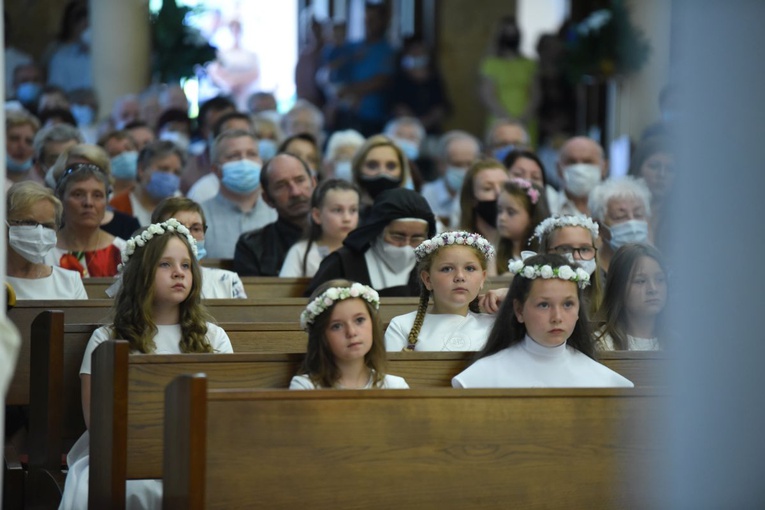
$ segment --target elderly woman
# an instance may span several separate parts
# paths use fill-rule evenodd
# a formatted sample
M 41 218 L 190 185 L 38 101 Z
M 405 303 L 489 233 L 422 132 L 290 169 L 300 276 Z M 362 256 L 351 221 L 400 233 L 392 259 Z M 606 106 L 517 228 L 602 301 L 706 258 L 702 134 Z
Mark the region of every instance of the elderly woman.
M 16 182 L 31 180 L 42 183 L 43 178 L 34 167 L 33 162 L 34 151 L 33 144 L 34 137 L 40 128 L 40 123 L 35 117 L 25 112 L 8 111 L 6 115 L 6 174 L 8 186 Z
M 331 178 L 340 179 L 350 182 L 353 182 L 352 167 L 352 160 L 355 154 L 364 143 L 365 139 L 359 132 L 351 129 L 342 131 L 336 131 L 329 137 L 322 167 L 322 178 L 326 180 Z
M 136 217 L 142 226 L 149 226 L 152 212 L 161 200 L 173 196 L 180 196 L 180 176 L 186 161 L 186 155 L 175 143 L 165 140 L 155 142 L 148 145 L 139 153 L 137 165 L 137 182 L 134 188 L 115 195 L 110 202 L 111 206 L 116 210 Z
M 87 162 L 87 158 L 75 155 L 70 152 L 62 155 L 67 161 L 72 160 L 58 177 L 56 192 L 64 207 L 64 225 L 59 233 L 57 246 L 54 251 L 56 263 L 65 268 L 78 271 L 83 277 L 103 277 L 114 276 L 121 261 L 121 252 L 125 246 L 125 241 L 105 231 L 101 227 L 106 212 L 107 198 L 110 188 L 110 178 L 103 168 L 95 164 Z
M 17 299 L 87 299 L 87 295 L 78 273 L 43 263 L 46 257 L 56 244 L 56 232 L 60 224 L 62 215 L 62 204 L 50 190 L 35 182 L 27 181 L 12 186 L 8 192 L 7 203 L 8 244 L 6 281 L 14 288 Z
M 340 278 L 372 286 L 383 296 L 419 296 L 419 277 L 415 269 L 416 264 L 414 248 L 436 233 L 435 218 L 426 200 L 414 191 L 400 188 L 379 193 L 364 225 L 351 232 L 346 238 L 341 248 L 329 254 L 323 261 L 306 291 L 309 296 L 318 286 L 327 281 Z
M 642 140 L 638 146 L 630 163 L 628 175 L 643 179 L 651 194 L 651 216 L 649 237 L 657 245 L 665 244 L 667 235 L 666 228 L 666 206 L 670 199 L 674 180 L 675 168 L 675 159 L 669 140 L 658 136 Z
M 650 201 L 650 192 L 644 183 L 631 177 L 625 177 L 621 179 L 603 181 L 590 192 L 588 204 L 593 219 L 597 221 L 601 227 L 600 234 L 602 245 L 598 251 L 599 261 L 599 266 L 604 272 L 608 273 L 610 262 L 615 252 L 622 246 L 629 243 L 648 243 L 648 222 L 651 216 Z
M 78 144 L 68 148 L 60 155 L 52 169 L 54 183 L 60 177 L 68 166 L 77 163 L 91 163 L 102 169 L 112 183 L 111 162 L 105 149 L 95 145 L 85 144 Z M 113 210 L 108 205 L 101 223 L 101 229 L 114 236 L 125 240 L 130 238 L 140 225 L 135 217 Z

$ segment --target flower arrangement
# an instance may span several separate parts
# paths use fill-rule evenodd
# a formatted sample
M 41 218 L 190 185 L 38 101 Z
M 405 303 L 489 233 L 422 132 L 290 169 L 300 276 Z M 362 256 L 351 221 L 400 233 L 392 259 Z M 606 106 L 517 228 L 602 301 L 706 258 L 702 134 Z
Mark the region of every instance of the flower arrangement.
M 531 182 L 525 179 L 517 177 L 513 177 L 509 181 L 518 187 L 525 190 L 528 197 L 532 205 L 535 205 L 539 202 L 540 194 L 538 190 L 534 188 Z
M 593 239 L 597 239 L 599 234 L 599 228 L 597 223 L 587 216 L 564 215 L 550 217 L 541 222 L 536 228 L 531 239 L 535 237 L 541 242 L 543 236 L 548 234 L 554 230 L 563 227 L 576 226 L 588 229 L 591 232 Z
M 476 248 L 488 260 L 492 259 L 495 253 L 494 246 L 479 234 L 462 231 L 452 231 L 441 233 L 430 239 L 422 242 L 415 250 L 415 256 L 419 262 L 442 247 L 450 245 L 462 245 Z
M 159 11 L 151 16 L 152 36 L 152 75 L 155 81 L 167 83 L 194 76 L 196 67 L 216 59 L 216 50 L 204 38 L 198 29 L 186 25 L 186 19 L 195 9 L 190 7 L 177 5 L 176 0 L 163 0 Z
M 567 50 L 566 64 L 572 80 L 577 82 L 586 76 L 607 78 L 616 75 L 626 75 L 639 70 L 647 60 L 650 52 L 650 44 L 642 31 L 632 22 L 626 0 L 610 0 L 609 7 L 592 12 L 589 16 L 569 29 L 566 42 Z
M 379 295 L 377 291 L 370 287 L 359 283 L 354 283 L 349 287 L 332 287 L 326 290 L 310 302 L 300 316 L 300 321 L 302 329 L 306 331 L 312 325 L 316 318 L 336 303 L 343 300 L 351 298 L 361 298 L 371 304 L 375 309 L 379 309 Z
M 166 221 L 161 223 L 156 223 L 149 226 L 140 234 L 129 239 L 126 243 L 126 247 L 122 253 L 122 263 L 117 269 L 121 271 L 134 253 L 137 247 L 142 247 L 156 236 L 162 235 L 168 232 L 176 232 L 185 235 L 195 257 L 197 256 L 196 240 L 191 235 L 189 230 L 175 218 L 171 218 Z
M 544 279 L 548 279 L 555 278 L 563 280 L 576 282 L 579 288 L 583 289 L 590 284 L 590 276 L 587 272 L 580 268 L 574 269 L 568 265 L 564 265 L 554 268 L 547 264 L 530 266 L 519 260 L 513 260 L 508 263 L 508 268 L 511 273 L 532 280 L 540 277 Z

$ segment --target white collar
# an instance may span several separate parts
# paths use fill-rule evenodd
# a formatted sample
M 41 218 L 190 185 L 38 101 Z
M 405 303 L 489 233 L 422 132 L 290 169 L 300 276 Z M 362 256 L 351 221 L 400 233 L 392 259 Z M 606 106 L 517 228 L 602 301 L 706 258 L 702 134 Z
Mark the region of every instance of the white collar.
M 555 358 L 563 356 L 566 352 L 567 343 L 565 342 L 558 346 L 552 347 L 545 346 L 537 342 L 527 334 L 521 344 L 526 351 L 533 355 L 541 356 L 549 358 Z

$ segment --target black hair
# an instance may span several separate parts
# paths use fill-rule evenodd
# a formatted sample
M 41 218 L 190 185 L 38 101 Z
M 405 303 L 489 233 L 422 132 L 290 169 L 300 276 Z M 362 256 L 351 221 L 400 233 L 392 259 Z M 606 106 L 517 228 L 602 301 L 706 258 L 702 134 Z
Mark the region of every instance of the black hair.
M 156 131 L 160 131 L 166 124 L 173 122 L 181 122 L 186 125 L 190 134 L 192 129 L 192 123 L 186 111 L 182 109 L 172 108 L 163 112 L 158 119 L 156 125 Z
M 38 113 L 38 117 L 41 125 L 45 125 L 50 119 L 57 119 L 66 124 L 77 127 L 77 122 L 70 110 L 66 108 L 47 108 Z
M 198 118 L 198 126 L 200 129 L 205 125 L 207 113 L 212 110 L 217 111 L 230 108 L 237 109 L 235 104 L 229 97 L 220 95 L 212 98 L 202 104 L 199 109 Z
M 215 138 L 221 133 L 223 125 L 230 120 L 235 119 L 245 120 L 248 124 L 250 126 L 250 130 L 253 130 L 253 125 L 252 120 L 249 115 L 238 111 L 233 111 L 235 112 L 230 112 L 223 115 L 217 120 L 212 129 L 212 133 Z

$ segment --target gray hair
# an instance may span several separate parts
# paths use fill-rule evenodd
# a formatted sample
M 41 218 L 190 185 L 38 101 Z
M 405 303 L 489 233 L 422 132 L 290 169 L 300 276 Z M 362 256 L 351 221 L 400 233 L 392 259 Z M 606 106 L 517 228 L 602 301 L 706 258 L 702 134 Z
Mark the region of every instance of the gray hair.
M 165 140 L 158 140 L 147 145 L 140 151 L 137 164 L 138 168 L 148 168 L 153 160 L 166 157 L 175 154 L 180 160 L 182 169 L 186 164 L 186 154 L 173 142 Z
M 480 154 L 481 150 L 480 142 L 476 137 L 465 131 L 459 130 L 451 130 L 441 136 L 438 143 L 437 154 L 439 159 L 446 160 L 448 155 L 448 149 L 451 143 L 460 139 L 466 139 L 470 141 L 475 145 L 477 158 Z
M 45 145 L 49 142 L 64 142 L 74 140 L 78 143 L 84 143 L 84 138 L 82 134 L 76 127 L 66 124 L 59 124 L 44 128 L 37 132 L 33 141 L 33 145 L 35 161 L 39 162 L 44 159 L 44 153 Z
M 485 143 L 487 147 L 491 147 L 494 143 L 494 133 L 497 128 L 505 125 L 517 127 L 521 129 L 524 135 L 523 145 L 527 145 L 530 141 L 528 132 L 524 124 L 519 121 L 503 118 L 495 119 L 489 126 L 486 132 Z
M 650 218 L 650 192 L 643 181 L 629 176 L 618 179 L 609 179 L 600 183 L 591 191 L 589 196 L 588 205 L 592 218 L 600 222 L 604 222 L 609 201 L 615 198 L 635 197 L 643 202 L 645 208 L 646 216 Z
M 259 139 L 253 132 L 239 129 L 230 130 L 224 131 L 216 137 L 210 149 L 210 160 L 212 164 L 217 164 L 219 156 L 220 146 L 222 143 L 228 140 L 243 137 L 251 138 L 255 143 L 257 147 Z
M 401 126 L 414 126 L 417 131 L 417 135 L 421 142 L 423 141 L 426 135 L 426 131 L 422 123 L 417 118 L 405 116 L 392 119 L 385 125 L 384 134 L 392 138 L 395 137 L 396 130 Z
M 320 109 L 306 99 L 298 99 L 293 106 L 282 118 L 282 127 L 286 135 L 289 136 L 296 133 L 289 132 L 287 128 L 287 124 L 293 115 L 301 111 L 306 111 L 312 114 L 314 119 L 314 123 L 318 128 L 319 132 L 323 131 L 324 125 L 324 116 Z
M 364 144 L 365 140 L 364 136 L 356 130 L 348 129 L 349 130 L 336 131 L 331 135 L 328 141 L 324 161 L 331 161 L 336 157 L 336 153 L 340 147 L 350 145 L 355 146 L 357 150 Z

